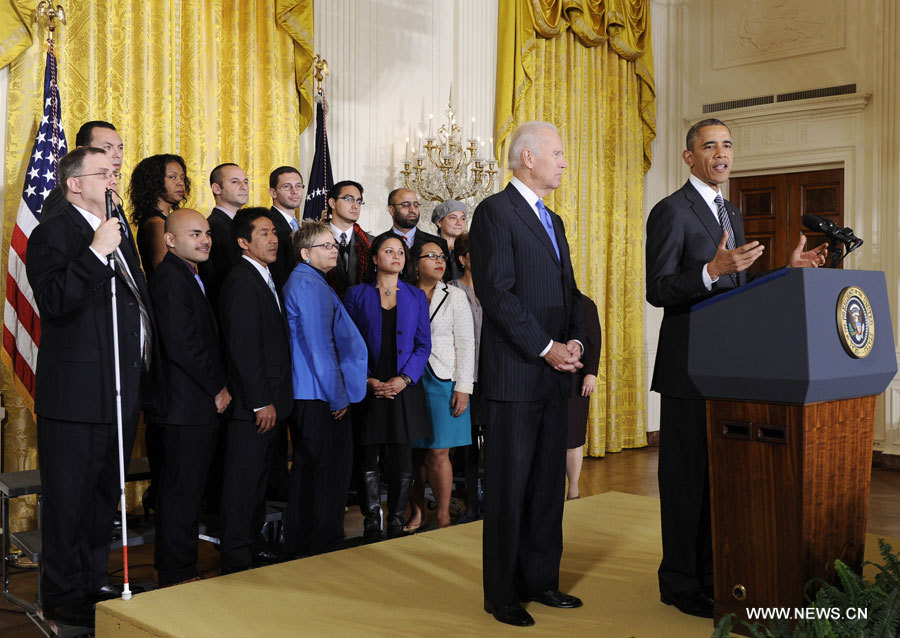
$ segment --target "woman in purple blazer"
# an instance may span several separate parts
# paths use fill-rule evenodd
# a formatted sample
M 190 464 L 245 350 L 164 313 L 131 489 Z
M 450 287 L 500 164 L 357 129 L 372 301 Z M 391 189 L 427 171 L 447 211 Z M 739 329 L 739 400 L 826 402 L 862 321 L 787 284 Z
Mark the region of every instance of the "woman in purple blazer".
M 343 302 L 368 345 L 367 397 L 359 407 L 361 425 L 356 432 L 363 457 L 361 465 L 364 491 L 360 498 L 360 507 L 364 517 L 364 538 L 371 541 L 382 539 L 378 453 L 383 444 L 389 470 L 387 538 L 403 535 L 403 521 L 409 498 L 412 475 L 410 442 L 432 436 L 432 426 L 420 380 L 430 355 L 431 345 L 428 299 L 421 290 L 404 282 L 407 271 L 406 246 L 399 238 L 388 235 L 375 238 L 370 251 L 371 266 L 366 273 L 366 282 L 349 288 Z

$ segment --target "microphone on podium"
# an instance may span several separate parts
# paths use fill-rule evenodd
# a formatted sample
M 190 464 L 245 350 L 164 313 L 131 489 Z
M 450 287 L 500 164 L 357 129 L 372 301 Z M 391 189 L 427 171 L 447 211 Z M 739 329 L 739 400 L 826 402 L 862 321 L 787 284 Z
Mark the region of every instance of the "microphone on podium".
M 842 229 L 835 224 L 830 219 L 811 214 L 805 214 L 802 218 L 803 225 L 810 230 L 823 233 L 830 241 L 829 251 L 832 255 L 831 267 L 838 265 L 846 255 L 863 245 L 864 241 L 856 236 L 851 228 L 847 227 Z M 847 253 L 837 245 L 842 243 Z

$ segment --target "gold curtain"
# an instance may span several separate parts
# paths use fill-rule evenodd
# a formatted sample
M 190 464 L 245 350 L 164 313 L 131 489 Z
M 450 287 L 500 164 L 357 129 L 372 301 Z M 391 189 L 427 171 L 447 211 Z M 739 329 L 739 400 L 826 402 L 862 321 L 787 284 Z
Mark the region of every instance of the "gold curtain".
M 591 400 L 586 453 L 595 457 L 646 444 L 643 349 L 643 176 L 650 164 L 650 145 L 655 135 L 655 118 L 649 0 L 501 0 L 499 14 L 496 122 L 497 156 L 505 160 L 510 134 L 522 121 L 545 120 L 559 127 L 569 165 L 561 185 L 549 198 L 551 206 L 565 221 L 579 288 L 596 302 L 603 328 L 603 345 L 596 392 Z
M 63 124 L 70 149 L 80 124 L 96 118 L 114 123 L 126 144 L 120 193 L 127 192 L 128 174 L 141 158 L 158 153 L 175 153 L 184 157 L 193 189 L 186 205 L 207 213 L 214 205 L 207 178 L 214 165 L 229 161 L 243 166 L 251 180 L 250 204 L 269 206 L 268 173 L 278 165 L 299 163 L 299 136 L 312 117 L 313 0 L 146 0 L 142 2 L 116 2 L 112 0 L 54 0 L 53 4 L 64 4 L 69 24 L 58 29 L 55 37 Z M 21 197 L 27 162 L 40 117 L 46 33 L 35 26 L 36 0 L 0 0 L 0 68 L 10 64 L 3 212 L 2 258 L 0 265 L 5 283 L 11 231 Z M 36 468 L 36 438 L 30 407 L 15 390 L 8 368 L 2 366 L 2 390 L 9 415 L 2 444 L 6 471 Z M 13 531 L 31 526 L 33 511 L 21 505 L 14 514 Z M 131 486 L 128 503 L 134 504 L 145 486 Z M 144 455 L 142 430 L 135 448 L 135 456 Z

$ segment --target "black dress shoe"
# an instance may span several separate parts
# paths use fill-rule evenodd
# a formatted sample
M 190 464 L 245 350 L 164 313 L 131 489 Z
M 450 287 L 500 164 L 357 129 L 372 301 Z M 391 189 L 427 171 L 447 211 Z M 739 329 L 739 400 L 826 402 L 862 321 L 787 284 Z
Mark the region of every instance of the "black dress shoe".
M 713 618 L 713 601 L 699 590 L 694 590 L 690 591 L 669 593 L 661 593 L 661 601 L 667 605 L 674 605 L 680 612 L 690 615 L 706 618 Z
M 535 622 L 531 615 L 520 605 L 515 603 L 504 605 L 496 605 L 487 599 L 484 599 L 484 610 L 493 615 L 496 620 L 503 623 L 516 626 L 533 626 Z
M 44 610 L 43 614 L 46 619 L 62 624 L 69 625 L 93 628 L 95 625 L 94 614 L 94 610 L 91 604 L 85 601 L 64 604 L 53 608 Z
M 269 549 L 260 549 L 253 554 L 252 561 L 254 566 L 262 566 L 276 564 L 282 561 L 282 555 Z
M 86 598 L 88 602 L 95 603 L 121 597 L 123 590 L 123 585 L 115 584 L 107 584 L 87 594 Z M 133 594 L 144 592 L 144 587 L 129 583 L 129 591 Z
M 569 595 L 556 590 L 548 590 L 532 595 L 526 599 L 529 601 L 534 601 L 550 607 L 563 608 L 577 608 L 583 605 L 582 600 L 574 596 Z

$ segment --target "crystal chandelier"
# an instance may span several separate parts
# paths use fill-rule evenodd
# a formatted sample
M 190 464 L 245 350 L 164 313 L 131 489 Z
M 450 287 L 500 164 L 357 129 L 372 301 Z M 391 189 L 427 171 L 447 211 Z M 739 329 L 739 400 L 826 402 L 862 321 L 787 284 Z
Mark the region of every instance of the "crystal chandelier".
M 420 134 L 418 147 L 410 158 L 409 137 L 406 143 L 406 154 L 400 174 L 407 188 L 414 190 L 427 202 L 440 202 L 451 198 L 460 201 L 468 201 L 471 210 L 485 197 L 493 192 L 494 180 L 497 173 L 496 162 L 492 157 L 492 139 L 487 152 L 488 156 L 484 157 L 484 142 L 474 135 L 474 117 L 472 121 L 471 137 L 464 141 L 462 128 L 458 122 L 451 98 L 444 113 L 447 120 L 437 131 L 437 137 L 432 134 L 432 116 L 429 116 L 429 126 L 428 137 L 423 141 Z

